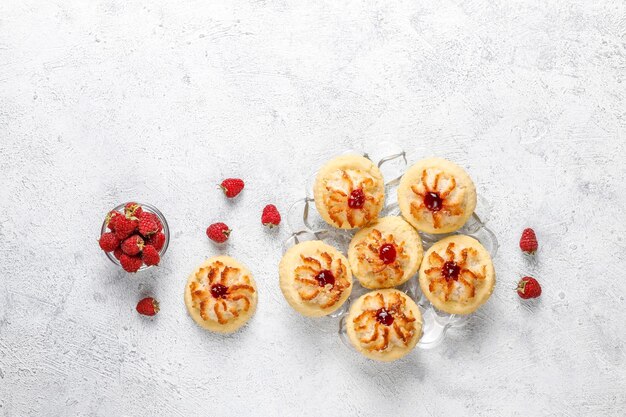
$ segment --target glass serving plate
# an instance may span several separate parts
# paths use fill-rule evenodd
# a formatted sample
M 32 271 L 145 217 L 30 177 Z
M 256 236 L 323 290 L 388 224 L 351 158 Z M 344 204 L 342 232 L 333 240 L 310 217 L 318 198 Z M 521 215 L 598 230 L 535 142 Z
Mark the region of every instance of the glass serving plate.
M 307 179 L 304 197 L 294 202 L 290 207 L 287 214 L 287 223 L 292 233 L 283 243 L 283 252 L 298 243 L 310 240 L 320 240 L 335 247 L 346 255 L 350 241 L 358 229 L 348 230 L 336 229 L 324 221 L 316 209 L 313 197 L 313 186 L 317 171 Z M 425 296 L 421 292 L 416 274 L 405 283 L 395 288 L 405 293 L 417 303 L 423 316 L 423 335 L 416 347 L 423 349 L 436 348 L 444 339 L 448 329 L 465 326 L 469 315 L 453 315 L 435 309 Z M 392 178 L 385 181 L 385 204 L 379 216 L 401 216 L 397 201 L 396 189 L 408 163 L 405 151 L 391 143 L 380 143 L 377 152 L 347 151 L 342 154 L 357 154 L 371 159 L 381 170 L 385 179 Z M 458 234 L 468 235 L 478 240 L 494 258 L 498 249 L 498 243 L 495 234 L 485 225 L 490 213 L 491 205 L 479 196 L 475 212 L 462 228 L 452 233 L 435 235 L 419 232 L 425 252 L 437 241 L 448 236 Z M 309 322 L 323 332 L 331 333 L 338 332 L 341 339 L 346 346 L 354 350 L 353 346 L 347 338 L 345 320 L 352 301 L 371 290 L 362 287 L 358 280 L 354 277 L 351 295 L 341 308 L 327 316 L 319 318 L 311 318 Z

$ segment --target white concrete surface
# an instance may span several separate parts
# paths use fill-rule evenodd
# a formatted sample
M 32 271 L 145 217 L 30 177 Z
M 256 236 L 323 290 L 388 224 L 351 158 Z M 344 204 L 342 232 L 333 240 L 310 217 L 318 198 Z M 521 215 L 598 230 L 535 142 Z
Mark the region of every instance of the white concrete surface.
M 350 416 L 623 416 L 626 408 L 626 359 L 625 267 L 626 7 L 622 0 L 486 1 L 271 1 L 3 0 L 0 7 L 0 416 Z M 320 333 L 292 312 L 278 290 L 277 266 L 286 229 L 269 232 L 260 226 L 261 207 L 271 201 L 284 211 L 301 192 L 306 177 L 326 159 L 349 147 L 370 147 L 383 138 L 403 145 L 414 160 L 425 154 L 443 155 L 467 167 L 481 194 L 495 205 L 490 224 L 500 239 L 501 251 L 495 260 L 499 281 L 493 298 L 441 347 L 392 364 L 375 364 L 346 349 L 337 338 Z M 187 317 L 182 297 L 185 277 L 204 257 L 226 251 L 251 266 L 260 288 L 259 310 L 247 328 L 229 338 L 203 332 Z M 171 245 L 161 267 L 133 277 L 114 269 L 95 243 L 102 218 L 109 208 L 129 198 L 152 203 L 165 212 L 173 232 Z M 545 292 L 537 303 L 521 303 L 513 289 L 518 278 L 529 272 L 539 277 Z M 518 234 L 526 225 L 535 227 L 542 245 L 534 266 L 517 251 Z M 206 240 L 204 228 L 214 220 L 226 220 L 235 230 L 228 245 L 220 250 Z M 226 202 L 214 185 L 226 176 L 242 176 L 248 186 L 235 202 Z M 163 311 L 153 321 L 136 315 L 134 303 L 148 293 L 160 299 Z

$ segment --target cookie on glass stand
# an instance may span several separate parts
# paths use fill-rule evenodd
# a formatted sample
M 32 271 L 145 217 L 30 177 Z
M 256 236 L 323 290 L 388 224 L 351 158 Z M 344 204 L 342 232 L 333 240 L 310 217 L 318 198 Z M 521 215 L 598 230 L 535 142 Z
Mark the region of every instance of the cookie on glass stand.
M 197 267 L 188 279 L 184 296 L 186 306 L 191 317 L 201 328 L 220 333 L 232 333 L 244 325 L 252 316 L 256 310 L 257 300 L 257 288 L 251 273 L 245 266 L 233 258 L 226 256 L 217 256 L 207 260 Z
M 422 335 L 422 317 L 419 309 L 415 302 L 403 292 L 393 289 L 383 289 L 364 294 L 353 303 L 345 322 L 348 339 L 358 352 L 371 359 L 387 362 L 396 360 L 406 355 L 414 349 Z
M 285 298 L 292 308 L 304 316 L 313 317 L 318 317 L 330 315 L 341 307 L 348 298 L 352 290 L 352 276 L 348 262 L 344 255 L 335 248 L 318 240 L 301 242 L 293 246 L 286 251 L 279 265 L 280 288 Z
M 495 286 L 495 272 L 491 258 L 487 250 L 474 238 L 463 235 L 453 235 L 437 242 L 427 250 L 419 272 L 419 281 L 422 292 L 435 308 L 450 314 L 465 315 L 474 312 L 489 299 Z
M 418 230 L 426 233 L 439 234 L 454 232 L 463 226 L 472 215 L 476 206 L 476 190 L 473 182 L 467 173 L 459 166 L 447 160 L 439 158 L 431 158 L 419 161 L 407 170 L 400 182 L 397 192 L 399 207 L 404 218 Z
M 328 224 L 341 229 L 352 229 L 362 227 L 377 218 L 384 205 L 384 181 L 380 170 L 371 160 L 359 155 L 343 155 L 335 158 L 326 163 L 317 174 L 314 186 L 314 197 L 316 208 L 320 215 Z
M 363 287 L 370 289 L 392 288 L 404 283 L 417 273 L 423 257 L 423 250 L 421 238 L 415 229 L 401 217 L 395 216 L 391 216 L 378 219 L 355 234 L 349 245 L 348 257 L 352 271 Z

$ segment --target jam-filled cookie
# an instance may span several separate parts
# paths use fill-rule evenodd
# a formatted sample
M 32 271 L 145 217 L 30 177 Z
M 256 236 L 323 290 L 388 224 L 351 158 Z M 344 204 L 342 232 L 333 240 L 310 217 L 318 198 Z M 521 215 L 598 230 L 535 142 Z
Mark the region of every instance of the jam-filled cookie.
M 398 188 L 398 201 L 403 217 L 417 229 L 426 233 L 439 234 L 452 232 L 462 227 L 473 213 L 476 206 L 476 190 L 473 182 L 467 173 L 459 166 L 449 161 L 439 158 L 432 158 L 418 161 L 404 174 Z
M 349 296 L 352 290 L 352 275 L 346 258 L 335 248 L 320 241 L 306 241 L 291 247 L 284 255 L 279 266 L 280 287 L 288 303 L 297 311 L 303 315 L 313 317 L 318 317 L 328 315 L 340 308 Z
M 422 334 L 422 317 L 417 304 L 404 293 L 394 289 L 384 289 L 370 292 L 362 296 L 354 302 L 346 319 L 346 327 L 349 340 L 360 353 L 369 358 L 381 361 L 393 361 L 406 355 L 415 347 Z
M 319 170 L 314 187 L 314 195 L 316 207 L 322 218 L 332 226 L 343 229 L 351 229 L 361 227 L 378 217 L 384 202 L 384 181 L 381 173 L 377 166 L 367 158 L 356 155 L 348 155 L 335 158 L 328 162 Z
M 243 265 L 231 257 L 225 256 L 219 256 L 208 259 L 204 262 L 189 276 L 184 295 L 186 305 L 190 315 L 198 325 L 208 330 L 223 333 L 231 333 L 243 326 L 251 317 L 255 311 L 257 303 L 257 292 L 256 285 L 249 270 Z
M 451 314 L 468 314 L 473 312 L 488 300 L 495 286 L 495 272 L 491 258 L 486 249 L 476 239 L 463 235 L 454 235 L 441 240 L 434 244 L 426 253 L 419 272 L 419 283 L 422 291 L 435 308 Z
M 423 250 L 421 238 L 415 229 L 400 217 L 391 216 L 378 219 L 366 227 L 358 231 L 350 242 L 348 257 L 353 273 L 364 287 L 371 289 L 389 288 L 401 285 L 417 273 L 423 256 Z

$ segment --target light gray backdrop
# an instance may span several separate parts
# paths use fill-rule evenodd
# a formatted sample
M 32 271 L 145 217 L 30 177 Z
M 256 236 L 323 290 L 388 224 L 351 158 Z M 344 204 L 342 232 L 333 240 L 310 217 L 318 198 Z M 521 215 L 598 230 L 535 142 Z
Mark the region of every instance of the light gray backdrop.
M 626 14 L 624 1 L 372 1 L 271 1 L 3 0 L 0 11 L 0 416 L 83 416 L 318 415 L 622 416 L 626 405 L 625 339 L 625 174 Z M 415 159 L 429 154 L 447 157 L 466 167 L 482 195 L 495 206 L 490 223 L 502 246 L 495 262 L 499 280 L 492 300 L 442 346 L 391 364 L 372 363 L 346 349 L 338 339 L 318 332 L 290 310 L 277 286 L 277 269 L 286 227 L 270 233 L 260 225 L 260 209 L 270 201 L 284 211 L 300 194 L 306 178 L 325 160 L 349 147 L 370 148 L 383 139 L 400 144 Z M 205 257 L 223 252 L 236 256 L 255 272 L 260 298 L 257 314 L 246 328 L 229 338 L 201 331 L 187 316 L 181 295 L 187 274 Z M 100 224 L 107 209 L 130 198 L 152 203 L 164 211 L 172 229 L 171 247 L 159 268 L 132 277 L 115 269 L 96 245 Z M 513 290 L 520 275 L 534 273 L 544 286 L 540 302 L 522 304 Z M 521 229 L 534 226 L 540 238 L 539 264 L 532 266 L 516 248 Z M 208 223 L 224 219 L 235 230 L 226 248 L 218 250 L 203 234 Z M 247 188 L 238 200 L 227 203 L 215 184 L 228 175 L 244 177 Z M 163 311 L 153 321 L 136 315 L 135 302 L 148 293 L 160 299 Z

